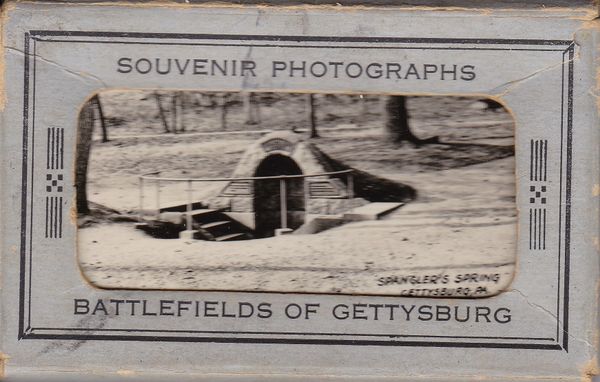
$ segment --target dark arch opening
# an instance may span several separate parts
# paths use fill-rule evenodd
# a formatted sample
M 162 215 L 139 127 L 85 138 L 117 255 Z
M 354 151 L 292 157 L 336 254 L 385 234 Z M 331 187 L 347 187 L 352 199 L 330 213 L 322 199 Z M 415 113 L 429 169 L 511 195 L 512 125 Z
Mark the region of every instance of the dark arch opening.
M 255 233 L 257 237 L 269 237 L 274 235 L 275 229 L 282 228 L 282 210 L 281 179 L 276 179 L 254 180 L 254 198 L 253 205 L 255 213 L 255 220 L 256 226 Z M 285 179 L 285 197 L 287 228 L 296 229 L 304 223 L 304 178 Z M 301 175 L 302 171 L 295 161 L 287 156 L 279 154 L 273 154 L 266 157 L 257 167 L 254 176 L 261 177 L 287 175 Z

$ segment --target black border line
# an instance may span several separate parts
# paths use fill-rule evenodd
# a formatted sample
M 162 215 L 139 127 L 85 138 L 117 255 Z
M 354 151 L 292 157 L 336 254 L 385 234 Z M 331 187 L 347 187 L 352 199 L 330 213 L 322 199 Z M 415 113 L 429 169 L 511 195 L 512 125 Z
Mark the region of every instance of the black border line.
M 562 188 L 563 170 L 563 157 L 564 135 L 564 100 L 565 90 L 564 92 L 565 84 L 565 55 L 568 50 L 564 50 L 562 55 L 561 78 L 561 110 L 560 133 L 559 177 L 559 197 L 557 201 L 559 214 L 558 227 L 558 258 L 557 265 L 559 271 L 557 277 L 557 300 L 559 301 L 561 297 L 561 276 L 562 242 L 562 196 L 563 192 Z M 556 329 L 556 338 L 560 339 L 560 322 L 557 318 Z M 560 304 L 557 304 L 556 313 L 556 318 L 560 317 Z
M 21 179 L 21 221 L 20 250 L 20 279 L 19 286 L 20 290 L 19 303 L 19 321 L 18 340 L 24 338 L 24 320 L 25 306 L 24 295 L 26 271 L 25 272 L 26 254 L 25 250 L 26 242 L 27 217 L 28 177 L 27 171 L 28 161 L 28 147 L 29 131 L 28 127 L 29 111 L 29 83 L 30 37 L 30 33 L 25 33 L 24 38 L 24 58 L 23 119 L 23 136 L 22 140 L 23 160 Z
M 464 342 L 443 342 L 421 341 L 400 341 L 390 340 L 386 341 L 368 340 L 352 340 L 310 339 L 253 338 L 202 337 L 145 336 L 107 335 L 81 335 L 41 334 L 29 333 L 26 338 L 31 339 L 58 340 L 67 340 L 88 341 L 92 340 L 113 341 L 154 342 L 211 343 L 274 344 L 331 345 L 340 345 L 379 346 L 427 347 L 450 348 L 493 348 L 516 349 L 557 350 L 562 350 L 561 344 L 533 344 L 511 343 L 486 343 Z
M 467 38 L 428 38 L 394 37 L 357 37 L 339 36 L 335 37 L 329 36 L 257 35 L 222 34 L 165 33 L 139 32 L 116 32 L 82 31 L 36 30 L 31 30 L 30 35 L 37 36 L 96 37 L 121 38 L 143 38 L 166 39 L 186 39 L 197 40 L 201 39 L 216 40 L 255 41 L 314 42 L 353 42 L 386 43 L 424 43 L 428 44 L 437 43 L 447 44 L 451 43 L 464 44 L 519 45 L 568 46 L 572 44 L 572 40 L 519 39 L 489 39 Z
M 564 243 L 565 259 L 564 295 L 563 299 L 564 303 L 563 314 L 563 337 L 562 342 L 564 350 L 568 352 L 568 348 L 569 324 L 568 326 L 569 313 L 568 309 L 569 303 L 570 248 L 571 200 L 571 180 L 572 158 L 572 149 L 573 133 L 572 129 L 573 117 L 573 93 L 574 65 L 574 49 L 575 45 L 573 42 L 567 50 L 569 59 L 568 70 L 568 92 L 567 99 L 568 103 L 567 108 L 567 132 L 566 147 L 567 145 L 566 158 L 565 209 L 565 236 Z
M 507 39 L 470 39 L 377 37 L 371 38 L 312 36 L 235 35 L 181 34 L 163 33 L 63 31 L 33 30 L 25 33 L 24 54 L 25 59 L 24 68 L 23 144 L 22 191 L 20 287 L 19 294 L 19 330 L 18 339 L 37 339 L 133 341 L 186 342 L 297 344 L 389 346 L 452 347 L 467 348 L 513 348 L 517 349 L 568 350 L 568 302 L 569 294 L 568 281 L 570 269 L 569 264 L 570 217 L 572 149 L 573 89 L 573 72 L 574 42 L 569 40 Z M 52 40 L 40 39 L 41 36 L 64 36 L 140 38 L 171 39 L 189 39 L 283 41 L 304 42 L 308 41 L 327 42 L 416 43 L 515 45 L 557 46 L 568 45 L 568 49 L 525 49 L 507 48 L 506 50 L 541 51 L 563 51 L 563 86 L 561 98 L 561 115 L 564 108 L 564 56 L 568 51 L 569 57 L 568 94 L 566 193 L 567 199 L 565 207 L 565 280 L 563 308 L 563 334 L 562 343 L 550 344 L 448 342 L 344 340 L 255 338 L 140 336 L 83 334 L 83 335 L 49 334 L 34 333 L 34 329 L 29 326 L 24 331 L 25 268 L 26 217 L 28 144 L 30 60 L 30 40 L 52 42 Z M 557 314 L 560 308 L 560 259 L 559 261 L 559 294 L 557 304 Z M 563 139 L 561 139 L 561 163 L 563 150 Z M 563 134 L 563 119 L 561 119 L 561 138 Z M 385 49 L 390 47 L 369 47 L 373 49 Z M 339 333 L 338 336 L 351 335 L 355 334 Z M 112 43 L 109 41 L 95 41 L 99 43 Z M 562 164 L 560 189 L 562 190 Z M 317 46 L 321 48 L 332 48 L 328 46 Z M 353 48 L 346 45 L 340 48 Z M 124 329 L 105 329 L 117 331 Z M 30 245 L 30 257 L 33 250 Z M 493 51 L 500 49 L 486 48 Z M 267 47 L 278 47 L 272 44 Z M 34 52 L 34 62 L 37 56 Z M 557 315 L 557 326 L 559 322 Z
M 31 158 L 31 184 L 30 186 L 32 191 L 30 201 L 30 221 L 33 222 L 34 200 L 33 190 L 34 188 L 34 175 L 35 151 L 35 120 L 36 112 L 35 114 L 36 100 L 36 72 L 37 42 L 33 39 L 33 66 L 32 96 L 31 125 L 31 139 L 32 143 Z M 29 260 L 29 274 L 28 285 L 30 291 L 32 287 L 32 259 L 33 237 L 33 229 L 34 225 L 30 224 Z M 28 309 L 28 316 L 27 331 L 31 331 L 31 300 L 29 300 Z
M 410 50 L 454 50 L 475 51 L 479 50 L 494 51 L 546 51 L 563 52 L 563 48 L 547 49 L 498 48 L 488 47 L 470 47 L 426 47 L 428 48 L 405 46 L 401 47 L 395 46 L 377 46 L 337 45 L 310 45 L 270 44 L 242 43 L 238 44 L 208 43 L 200 43 L 196 42 L 192 43 L 174 42 L 151 42 L 129 41 L 112 41 L 108 40 L 104 41 L 80 40 L 54 39 L 37 38 L 33 37 L 34 40 L 42 42 L 84 43 L 123 45 L 157 45 L 180 46 L 202 46 L 225 47 L 240 47 L 249 46 L 261 48 L 312 48 L 321 49 L 325 48 L 336 49 L 382 49 L 395 50 L 399 49 Z
M 353 333 L 349 334 L 330 332 L 270 332 L 266 333 L 263 331 L 236 331 L 235 334 L 249 335 L 266 334 L 272 335 L 315 336 L 329 336 L 333 337 L 337 336 L 342 337 L 348 335 L 360 337 L 375 337 L 398 338 L 437 338 L 454 339 L 458 338 L 463 339 L 484 339 L 495 340 L 499 339 L 508 340 L 526 340 L 549 341 L 556 341 L 555 338 L 545 337 L 518 337 L 470 336 L 455 336 L 433 335 L 388 334 L 383 334 Z M 34 329 L 37 331 L 58 331 L 62 330 L 69 331 L 77 331 L 88 332 L 92 331 L 103 332 L 111 332 L 156 333 L 193 334 L 233 334 L 229 331 L 190 330 L 158 329 L 120 329 L 98 328 L 70 328 L 72 327 L 62 328 L 40 327 Z M 54 333 L 45 333 L 50 335 Z

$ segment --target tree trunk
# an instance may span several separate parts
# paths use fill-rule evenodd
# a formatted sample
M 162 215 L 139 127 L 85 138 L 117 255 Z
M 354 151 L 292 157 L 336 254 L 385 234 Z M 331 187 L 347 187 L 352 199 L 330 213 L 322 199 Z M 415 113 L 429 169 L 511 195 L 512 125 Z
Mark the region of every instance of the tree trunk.
M 245 116 L 245 125 L 256 125 L 260 123 L 260 112 L 259 105 L 256 101 L 256 97 L 254 93 L 244 92 L 242 95 L 243 105 Z
M 224 131 L 227 129 L 227 121 L 228 103 L 227 94 L 220 94 L 218 97 L 218 102 L 220 114 L 220 120 L 221 130 Z
M 384 108 L 386 120 L 385 123 L 385 128 L 387 133 L 393 141 L 399 143 L 405 141 L 409 142 L 416 146 L 420 146 L 426 144 L 435 143 L 439 143 L 439 138 L 436 136 L 424 139 L 421 139 L 415 136 L 410 129 L 408 112 L 406 106 L 406 96 L 387 96 L 385 99 Z
M 178 132 L 182 132 L 185 130 L 183 113 L 184 109 L 184 101 L 185 93 L 177 91 L 173 93 L 171 101 L 171 119 L 172 121 L 171 126 L 171 130 L 175 135 Z
M 177 134 L 178 130 L 178 111 L 179 113 L 178 105 L 178 101 L 179 97 L 177 92 L 173 92 L 171 98 L 171 108 L 170 112 L 171 122 L 171 131 L 173 134 Z
M 165 133 L 169 133 L 170 132 L 168 123 L 163 107 L 162 108 L 161 95 L 155 91 L 154 95 L 157 105 L 159 113 L 159 115 L 163 124 L 163 126 Z
M 188 106 L 188 98 L 186 93 L 184 92 L 178 92 L 178 103 L 179 107 L 178 112 L 178 123 L 177 125 L 180 132 L 185 132 L 186 126 L 185 128 L 185 123 L 184 112 Z
M 76 162 L 75 176 L 76 198 L 76 206 L 78 214 L 89 214 L 89 208 L 87 194 L 87 178 L 88 166 L 92 142 L 94 122 L 94 103 L 91 99 L 82 108 L 79 115 L 77 135 Z
M 318 138 L 319 136 L 317 129 L 314 98 L 314 94 L 306 94 L 306 102 L 307 120 L 309 124 L 310 132 L 310 138 Z
M 365 122 L 367 119 L 368 113 L 368 109 L 367 96 L 365 95 L 361 95 L 359 96 L 360 104 L 360 115 L 358 119 L 360 121 Z
M 91 100 L 96 106 L 98 113 L 98 115 L 102 132 L 102 142 L 105 143 L 109 141 L 106 121 L 105 118 L 102 105 L 98 94 L 96 94 Z

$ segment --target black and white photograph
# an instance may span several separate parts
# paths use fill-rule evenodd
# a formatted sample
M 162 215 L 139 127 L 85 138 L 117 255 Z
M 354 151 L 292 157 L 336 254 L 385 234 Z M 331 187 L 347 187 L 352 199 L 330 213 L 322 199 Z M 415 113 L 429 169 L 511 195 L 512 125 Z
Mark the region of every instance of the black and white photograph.
M 484 297 L 498 293 L 509 284 L 515 268 L 517 217 L 515 190 L 514 122 L 509 112 L 495 100 L 475 97 L 253 92 L 206 92 L 162 90 L 109 90 L 94 95 L 82 106 L 78 124 L 76 172 L 78 231 L 78 258 L 84 278 L 99 288 L 110 288 L 359 294 L 440 297 Z

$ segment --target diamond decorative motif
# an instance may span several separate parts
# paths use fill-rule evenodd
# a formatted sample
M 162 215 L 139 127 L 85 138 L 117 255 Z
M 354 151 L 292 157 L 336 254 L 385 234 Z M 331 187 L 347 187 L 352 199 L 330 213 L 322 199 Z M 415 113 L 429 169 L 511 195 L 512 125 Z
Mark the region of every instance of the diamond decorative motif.
M 547 188 L 544 184 L 544 186 L 539 186 L 539 188 L 535 186 L 530 186 L 530 191 L 532 194 L 530 197 L 530 203 L 533 204 L 540 202 L 541 204 L 545 204 L 547 203 L 547 199 L 546 194 Z
M 54 191 L 59 192 L 63 192 L 63 174 L 57 174 L 56 178 L 53 177 L 53 174 L 47 174 L 46 177 L 47 182 L 46 189 L 47 192 L 52 192 Z

